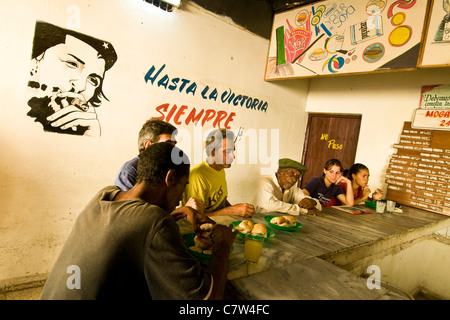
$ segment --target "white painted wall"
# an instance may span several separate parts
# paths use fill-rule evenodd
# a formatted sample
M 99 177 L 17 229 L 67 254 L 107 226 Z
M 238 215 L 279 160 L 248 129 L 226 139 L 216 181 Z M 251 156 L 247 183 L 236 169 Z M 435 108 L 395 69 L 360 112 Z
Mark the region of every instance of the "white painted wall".
M 137 133 L 147 118 L 159 116 L 156 107 L 164 103 L 186 105 L 190 108 L 222 110 L 237 113 L 230 126 L 232 130 L 262 128 L 270 130 L 277 129 L 280 138 L 279 151 L 280 156 L 300 159 L 305 127 L 303 121 L 309 80 L 271 83 L 263 81 L 268 41 L 252 34 L 187 2 L 181 9 L 169 14 L 141 0 L 87 0 L 74 2 L 70 0 L 19 0 L 5 4 L 0 12 L 0 90 L 2 115 L 0 119 L 0 139 L 2 147 L 0 160 L 0 280 L 43 273 L 49 271 L 78 214 L 94 194 L 103 186 L 112 184 L 121 164 L 137 154 Z M 45 132 L 26 115 L 28 109 L 26 96 L 35 23 L 38 19 L 66 28 L 79 24 L 77 31 L 112 42 L 118 54 L 118 62 L 106 73 L 104 91 L 109 99 L 98 108 L 98 116 L 101 122 L 102 134 L 100 138 L 82 137 Z M 254 165 L 242 160 L 228 169 L 229 198 L 232 203 L 251 201 L 262 163 L 258 157 Z M 228 90 L 269 102 L 266 113 L 201 98 L 200 91 L 207 85 L 220 91 Z M 165 64 L 164 72 L 172 78 L 181 77 L 197 83 L 198 91 L 194 94 L 170 90 L 144 81 L 144 76 L 153 65 L 157 68 Z M 177 126 L 194 136 L 194 128 L 192 124 Z M 191 151 L 194 155 L 202 145 L 196 139 Z M 207 133 L 213 126 L 208 122 L 200 131 Z M 190 145 L 180 141 L 182 149 Z
M 372 263 L 380 268 L 381 280 L 395 286 L 412 295 L 417 294 L 420 289 L 442 299 L 450 300 L 450 273 L 448 272 L 450 265 L 450 247 L 448 239 L 439 240 L 431 238 L 417 243 L 394 254 L 375 259 Z
M 369 186 L 373 190 L 378 187 L 382 188 L 386 194 L 385 175 L 391 155 L 397 152 L 392 145 L 399 142 L 400 135 L 405 121 L 411 121 L 414 109 L 419 107 L 421 91 L 422 86 L 436 84 L 450 84 L 449 68 L 433 68 L 433 69 L 404 72 L 394 72 L 365 75 L 361 75 L 315 78 L 311 80 L 308 96 L 306 111 L 313 112 L 362 114 L 361 127 L 355 161 L 365 164 L 370 170 Z

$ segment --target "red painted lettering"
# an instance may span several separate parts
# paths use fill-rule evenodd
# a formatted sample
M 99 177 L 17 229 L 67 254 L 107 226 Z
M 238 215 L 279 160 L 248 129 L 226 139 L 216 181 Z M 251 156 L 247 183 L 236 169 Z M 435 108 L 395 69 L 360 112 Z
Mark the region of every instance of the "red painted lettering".
M 229 123 L 233 121 L 234 117 L 236 114 L 233 112 L 231 112 L 226 121 L 224 125 L 224 126 L 226 129 L 230 129 Z
M 196 110 L 194 107 L 193 109 L 188 116 L 185 122 L 187 126 L 191 121 L 196 125 L 200 120 L 204 112 L 203 108 L 195 117 L 195 114 Z
M 202 109 L 197 112 L 196 108 L 192 108 L 188 113 L 189 107 L 183 104 L 179 109 L 175 103 L 171 108 L 168 103 L 159 105 L 155 110 L 161 115 L 157 117 L 152 117 L 155 119 L 159 119 L 168 122 L 171 120 L 177 125 L 180 125 L 184 123 L 188 126 L 191 122 L 197 125 L 201 120 L 201 125 L 204 126 L 206 122 L 212 121 L 213 127 L 221 127 L 221 122 L 224 121 L 224 127 L 230 130 L 230 123 L 233 121 L 236 114 L 232 112 L 228 114 L 228 112 L 223 110 L 216 111 L 213 109 Z M 182 117 L 186 117 L 184 121 Z
M 205 122 L 209 121 L 209 120 L 213 119 L 216 113 L 216 111 L 212 109 L 208 109 L 207 111 L 206 109 L 205 115 L 202 122 L 202 126 L 204 126 Z
M 178 106 L 174 105 L 169 112 L 170 113 L 166 116 L 166 120 L 164 121 L 169 122 L 171 118 L 175 111 L 176 111 L 177 107 Z
M 158 111 L 161 115 L 161 117 L 153 117 L 153 119 L 156 119 L 163 120 L 164 118 L 165 117 L 163 112 L 161 112 L 161 110 L 165 112 L 166 112 L 169 106 L 169 103 L 165 103 L 167 104 L 163 104 L 157 107 L 156 106 L 156 111 Z
M 181 122 L 178 122 L 179 117 L 183 114 L 184 114 L 184 110 L 188 108 L 186 105 L 182 105 L 184 106 L 181 106 L 176 115 L 174 119 L 174 123 L 178 125 L 181 125 Z
M 227 112 L 225 111 L 218 111 L 217 113 L 217 117 L 214 122 L 213 125 L 214 129 L 217 125 L 220 129 L 220 121 L 221 121 L 227 117 Z

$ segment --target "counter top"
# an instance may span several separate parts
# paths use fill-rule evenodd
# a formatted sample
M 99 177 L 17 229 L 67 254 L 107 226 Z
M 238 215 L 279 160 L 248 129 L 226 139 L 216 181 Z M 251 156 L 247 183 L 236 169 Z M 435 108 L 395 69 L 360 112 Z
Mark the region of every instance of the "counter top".
M 271 229 L 276 233 L 273 238 L 266 239 L 259 262 L 253 265 L 245 263 L 243 259 L 243 238 L 237 235 L 230 255 L 228 279 L 235 290 L 245 299 L 366 299 L 406 299 L 406 296 L 383 287 L 379 289 L 368 289 L 365 278 L 344 269 L 336 265 L 351 264 L 365 256 L 376 254 L 390 248 L 434 233 L 450 226 L 450 217 L 414 208 L 402 206 L 403 213 L 378 213 L 353 215 L 333 208 L 324 208 L 321 216 L 296 216 L 297 221 L 301 223 L 302 227 L 293 232 Z M 213 217 L 217 223 L 227 224 L 244 218 L 235 216 Z M 251 220 L 255 223 L 262 223 L 269 227 L 261 212 L 253 216 Z M 192 232 L 192 227 L 181 222 L 180 229 L 182 233 Z M 283 215 L 280 213 L 268 213 L 268 215 Z

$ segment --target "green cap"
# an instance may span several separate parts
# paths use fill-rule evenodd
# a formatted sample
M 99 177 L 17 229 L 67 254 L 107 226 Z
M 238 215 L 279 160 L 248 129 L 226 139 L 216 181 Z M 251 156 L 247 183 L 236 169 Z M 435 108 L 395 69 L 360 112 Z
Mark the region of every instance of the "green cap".
M 305 166 L 298 162 L 288 158 L 282 158 L 284 159 L 279 159 L 279 168 L 292 168 L 298 170 L 302 175 L 308 171 L 308 170 Z

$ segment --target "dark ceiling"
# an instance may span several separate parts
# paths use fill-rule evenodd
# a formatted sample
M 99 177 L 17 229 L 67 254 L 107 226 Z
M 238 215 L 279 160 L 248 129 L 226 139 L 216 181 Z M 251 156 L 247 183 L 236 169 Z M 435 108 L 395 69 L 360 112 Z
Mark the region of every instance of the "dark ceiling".
M 317 2 L 319 0 L 268 0 L 272 7 L 273 12 L 275 13 L 287 10 L 296 7 L 305 5 L 313 2 Z
M 232 19 L 235 23 L 252 32 L 265 38 L 270 39 L 273 18 L 273 14 L 318 1 L 319 0 L 186 0 L 191 1 L 208 10 L 217 14 L 226 16 Z

